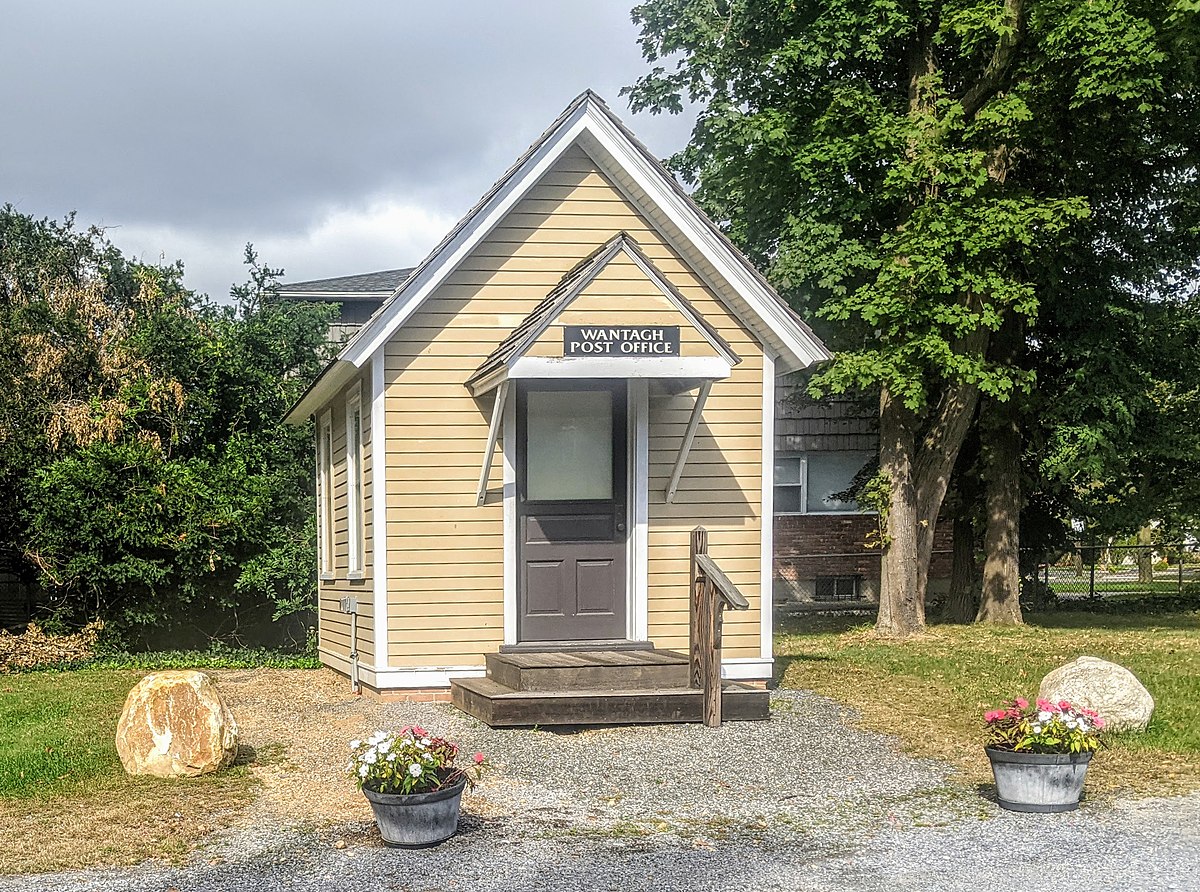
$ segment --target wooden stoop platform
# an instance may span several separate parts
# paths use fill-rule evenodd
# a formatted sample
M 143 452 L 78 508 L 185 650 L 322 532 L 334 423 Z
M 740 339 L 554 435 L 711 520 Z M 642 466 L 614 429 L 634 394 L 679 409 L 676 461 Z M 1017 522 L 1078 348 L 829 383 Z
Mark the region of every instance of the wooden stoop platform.
M 643 650 L 535 651 L 486 655 L 487 677 L 453 680 L 450 699 L 456 707 L 493 727 L 703 722 L 703 691 L 688 687 L 689 657 L 674 651 L 647 649 Z M 769 691 L 729 682 L 722 689 L 722 713 L 725 721 L 764 720 L 769 717 Z

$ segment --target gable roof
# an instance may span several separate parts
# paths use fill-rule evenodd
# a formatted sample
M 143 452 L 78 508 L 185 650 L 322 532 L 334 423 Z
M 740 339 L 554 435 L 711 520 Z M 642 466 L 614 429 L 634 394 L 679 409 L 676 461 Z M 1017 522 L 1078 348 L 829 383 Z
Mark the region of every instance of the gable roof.
M 781 374 L 832 357 L 820 340 L 687 194 L 676 180 L 618 119 L 598 95 L 589 90 L 578 96 L 458 223 L 345 345 L 339 357 L 327 368 L 290 411 L 286 420 L 301 422 L 327 401 L 361 369 L 571 145 L 579 145 L 647 215 L 713 290 L 776 357 L 776 368 Z
M 698 313 L 684 296 L 654 265 L 628 233 L 621 232 L 594 251 L 566 274 L 555 287 L 497 347 L 468 379 L 466 385 L 477 394 L 489 388 L 476 386 L 486 382 L 489 377 L 523 354 L 614 258 L 623 253 L 630 257 L 669 300 L 731 366 L 741 361 L 728 343 L 707 320 Z

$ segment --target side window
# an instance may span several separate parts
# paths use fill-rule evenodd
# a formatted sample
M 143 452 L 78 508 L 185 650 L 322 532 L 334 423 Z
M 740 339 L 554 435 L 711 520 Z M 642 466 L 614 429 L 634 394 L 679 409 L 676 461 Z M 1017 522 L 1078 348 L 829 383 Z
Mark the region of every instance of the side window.
M 362 446 L 363 442 L 361 390 L 357 386 L 347 395 L 346 410 L 346 452 L 348 531 L 348 574 L 361 575 L 363 571 L 364 557 L 363 479 L 362 462 Z
M 331 577 L 334 573 L 333 522 L 333 434 L 331 413 L 327 410 L 319 418 L 317 437 L 317 491 L 318 509 L 317 513 L 319 564 L 320 572 L 323 577 Z

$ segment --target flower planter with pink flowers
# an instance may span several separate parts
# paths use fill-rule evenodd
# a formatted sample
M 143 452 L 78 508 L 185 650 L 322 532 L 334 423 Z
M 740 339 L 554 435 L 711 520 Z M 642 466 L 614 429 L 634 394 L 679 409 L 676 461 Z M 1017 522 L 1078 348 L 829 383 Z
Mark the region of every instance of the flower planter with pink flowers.
M 996 783 L 998 804 L 1008 810 L 1024 812 L 1062 812 L 1076 809 L 1081 798 L 1088 765 L 1094 752 L 1100 747 L 1099 735 L 1105 723 L 1094 711 L 1075 706 L 1065 700 L 1057 703 L 1039 699 L 1032 707 L 1025 698 L 1017 698 L 985 714 L 987 740 L 985 746 Z

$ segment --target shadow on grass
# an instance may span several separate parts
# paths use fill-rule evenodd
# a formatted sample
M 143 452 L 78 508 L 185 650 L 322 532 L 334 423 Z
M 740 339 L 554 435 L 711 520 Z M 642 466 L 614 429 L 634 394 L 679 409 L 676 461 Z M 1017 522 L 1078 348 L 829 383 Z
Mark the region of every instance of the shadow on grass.
M 1122 613 L 1095 613 L 1078 610 L 1027 614 L 1026 625 L 1050 629 L 1132 631 L 1145 631 L 1159 629 L 1179 631 L 1200 631 L 1200 612 Z

